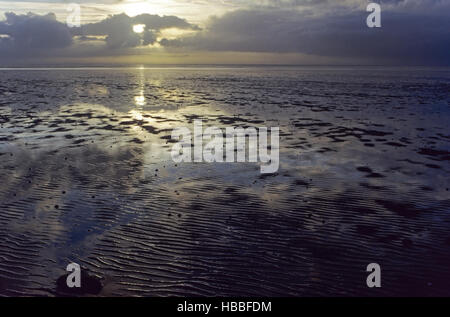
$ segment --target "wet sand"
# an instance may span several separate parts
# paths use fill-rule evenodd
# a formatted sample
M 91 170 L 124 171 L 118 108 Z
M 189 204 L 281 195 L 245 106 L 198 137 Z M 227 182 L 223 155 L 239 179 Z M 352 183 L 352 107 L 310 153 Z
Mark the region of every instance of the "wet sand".
M 203 296 L 357 296 L 450 295 L 450 128 L 450 71 L 342 68 L 250 69 L 145 69 L 9 70 L 0 72 L 0 295 L 64 295 L 57 284 L 68 263 L 75 262 L 103 285 L 99 296 L 166 296 L 170 295 Z M 170 156 L 172 129 L 181 126 L 192 128 L 194 119 L 202 119 L 204 126 L 280 127 L 280 169 L 276 174 L 262 175 L 257 163 L 174 163 Z M 365 267 L 374 261 L 382 266 L 382 289 L 367 289 Z

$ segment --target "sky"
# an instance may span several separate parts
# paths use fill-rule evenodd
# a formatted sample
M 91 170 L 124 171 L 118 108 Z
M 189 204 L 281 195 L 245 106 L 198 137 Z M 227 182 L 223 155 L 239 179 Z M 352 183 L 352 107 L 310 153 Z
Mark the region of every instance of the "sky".
M 288 64 L 311 65 L 405 65 L 450 66 L 450 0 L 377 0 L 381 7 L 381 28 L 369 28 L 366 23 L 368 0 L 148 0 L 52 0 L 0 1 L 0 66 L 101 65 L 194 64 Z M 80 7 L 80 27 L 76 25 L 73 13 L 74 3 Z

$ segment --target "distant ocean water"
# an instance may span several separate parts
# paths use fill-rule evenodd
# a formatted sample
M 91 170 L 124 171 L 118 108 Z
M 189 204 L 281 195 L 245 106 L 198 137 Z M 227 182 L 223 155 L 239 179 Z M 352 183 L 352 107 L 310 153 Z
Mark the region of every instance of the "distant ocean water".
M 211 68 L 153 68 L 2 69 L 0 76 L 0 295 L 57 295 L 56 282 L 70 262 L 78 263 L 104 284 L 100 295 L 131 295 L 154 296 L 176 295 L 271 296 L 353 296 L 450 295 L 450 70 L 362 67 L 279 67 Z M 172 129 L 181 126 L 192 127 L 194 119 L 201 119 L 206 126 L 255 126 L 280 127 L 280 170 L 274 175 L 261 175 L 257 163 L 174 163 L 170 157 Z M 382 288 L 370 290 L 366 285 L 366 266 L 374 261 L 382 267 Z

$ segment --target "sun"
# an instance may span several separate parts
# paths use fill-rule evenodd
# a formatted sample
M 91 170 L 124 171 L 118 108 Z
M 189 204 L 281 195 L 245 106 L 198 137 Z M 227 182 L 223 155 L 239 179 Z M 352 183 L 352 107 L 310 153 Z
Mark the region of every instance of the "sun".
M 133 25 L 133 31 L 136 33 L 143 33 L 145 29 L 145 24 L 136 24 L 138 25 Z

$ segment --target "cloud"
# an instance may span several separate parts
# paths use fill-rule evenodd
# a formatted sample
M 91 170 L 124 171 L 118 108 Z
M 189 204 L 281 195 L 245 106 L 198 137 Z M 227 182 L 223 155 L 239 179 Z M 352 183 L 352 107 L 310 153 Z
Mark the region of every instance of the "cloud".
M 57 21 L 53 12 L 45 15 L 5 13 L 5 21 L 0 21 L 0 55 L 3 59 L 20 60 L 25 56 L 32 56 L 38 59 L 44 56 L 48 58 L 59 57 L 82 58 L 108 56 L 126 56 L 159 53 L 186 55 L 196 52 L 213 55 L 219 52 L 259 53 L 270 54 L 292 54 L 307 55 L 313 58 L 361 62 L 372 64 L 399 64 L 450 65 L 449 11 L 450 5 L 449 1 L 429 0 L 380 0 L 382 5 L 382 28 L 368 28 L 365 22 L 368 14 L 365 10 L 366 2 L 359 0 L 343 0 L 338 3 L 327 0 L 260 0 L 254 1 L 242 0 L 242 8 L 209 19 L 202 28 L 176 16 L 162 16 L 150 14 L 142 14 L 132 17 L 125 14 L 112 15 L 100 21 L 83 25 L 78 28 L 70 28 L 64 23 Z M 132 31 L 135 24 L 145 25 L 141 34 Z M 190 32 L 168 32 L 173 28 Z M 238 0 L 228 0 L 234 5 Z
M 385 1 L 390 9 L 382 11 L 382 28 L 372 28 L 366 26 L 366 18 L 369 13 L 362 9 L 344 10 L 337 8 L 333 11 L 312 14 L 308 10 L 302 11 L 280 9 L 276 10 L 238 10 L 211 19 L 204 31 L 192 36 L 172 40 L 164 39 L 159 43 L 169 48 L 216 51 L 302 53 L 321 56 L 362 58 L 372 63 L 445 64 L 450 64 L 450 34 L 449 5 L 439 1 Z M 428 11 L 420 10 L 428 2 Z
M 0 56 L 12 59 L 27 56 L 73 56 L 89 54 L 100 55 L 116 55 L 115 49 L 122 54 L 128 53 L 122 49 L 146 46 L 156 43 L 159 34 L 162 30 L 171 28 L 195 30 L 200 30 L 197 26 L 189 23 L 185 20 L 174 16 L 163 16 L 144 14 L 130 17 L 125 14 L 113 15 L 99 22 L 87 24 L 77 28 L 70 28 L 64 23 L 57 21 L 55 14 L 51 13 L 44 15 L 39 15 L 31 13 L 20 15 L 8 11 L 4 21 L 0 21 Z M 138 34 L 133 31 L 133 26 L 137 24 L 145 25 L 144 31 Z
M 55 15 L 51 13 L 44 15 L 37 15 L 30 13 L 26 15 L 17 15 L 11 12 L 5 13 L 6 20 L 0 23 L 0 35 L 3 35 L 0 39 L 0 51 L 2 55 L 7 54 L 14 54 L 25 55 L 32 51 L 36 52 L 39 51 L 57 49 L 68 47 L 72 44 L 72 35 L 66 25 L 57 21 Z
M 185 20 L 174 16 L 162 16 L 147 14 L 143 14 L 131 17 L 125 14 L 117 14 L 109 17 L 99 22 L 85 25 L 73 30 L 74 35 L 91 36 L 106 36 L 106 43 L 109 48 L 122 48 L 153 44 L 156 42 L 157 36 L 161 30 L 171 28 L 199 30 L 197 26 L 189 23 Z M 138 34 L 133 31 L 133 26 L 139 24 L 145 25 L 145 29 L 143 34 Z

